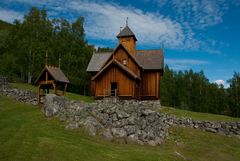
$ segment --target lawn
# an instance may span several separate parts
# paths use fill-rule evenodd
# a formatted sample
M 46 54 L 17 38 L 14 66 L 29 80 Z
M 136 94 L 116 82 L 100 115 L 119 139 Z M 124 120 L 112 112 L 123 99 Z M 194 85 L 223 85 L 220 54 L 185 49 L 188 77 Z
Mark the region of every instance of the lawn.
M 0 95 L 0 161 L 25 161 L 29 160 L 34 161 L 72 161 L 107 161 L 111 160 L 122 161 L 174 161 L 188 160 L 197 161 L 230 161 L 238 161 L 240 157 L 240 139 L 236 137 L 227 137 L 215 134 L 200 131 L 195 129 L 179 127 L 171 129 L 169 138 L 165 143 L 160 146 L 155 147 L 143 146 L 131 144 L 120 144 L 104 141 L 97 137 L 90 137 L 81 130 L 67 130 L 64 128 L 64 124 L 53 118 L 45 118 L 38 107 L 19 103 L 10 98 Z
M 75 93 L 66 92 L 65 96 L 69 99 L 73 100 L 77 100 L 92 103 L 90 102 L 94 102 L 94 101 L 93 97 L 80 95 Z M 20 83 L 10 83 L 11 86 L 15 88 L 24 90 L 35 91 L 36 93 L 37 89 L 36 86 L 30 85 L 32 84 Z
M 161 112 L 174 115 L 180 118 L 181 117 L 191 118 L 195 120 L 199 120 L 216 121 L 224 121 L 229 122 L 240 121 L 240 118 L 236 118 L 223 115 L 212 114 L 208 113 L 195 112 L 186 110 L 178 109 L 170 107 L 164 107 L 164 106 L 160 109 L 160 113 Z

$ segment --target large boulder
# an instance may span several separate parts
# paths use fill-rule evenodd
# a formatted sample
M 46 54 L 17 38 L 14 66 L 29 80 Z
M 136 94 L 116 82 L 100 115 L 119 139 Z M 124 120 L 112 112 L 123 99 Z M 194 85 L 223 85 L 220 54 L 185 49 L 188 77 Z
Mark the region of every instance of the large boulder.
M 108 127 L 107 129 L 104 129 L 99 133 L 100 135 L 101 136 L 105 139 L 109 141 L 113 140 L 113 136 L 111 131 Z
M 60 96 L 58 96 L 54 94 L 47 94 L 45 97 L 45 99 L 43 107 L 43 113 L 48 117 L 52 117 L 56 115 L 66 107 L 67 102 L 65 98 Z
M 104 126 L 97 120 L 93 117 L 91 116 L 88 117 L 80 121 L 80 125 L 81 125 L 87 130 L 90 135 L 95 136 L 99 130 L 104 128 Z
M 122 128 L 112 128 L 111 130 L 114 137 L 119 138 L 123 138 L 127 136 L 127 135 L 126 131 Z

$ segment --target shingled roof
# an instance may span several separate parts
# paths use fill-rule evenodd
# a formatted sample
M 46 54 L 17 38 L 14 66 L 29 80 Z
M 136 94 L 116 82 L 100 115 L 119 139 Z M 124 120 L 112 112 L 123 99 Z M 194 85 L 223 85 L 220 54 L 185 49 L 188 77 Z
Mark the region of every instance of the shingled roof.
M 61 69 L 57 67 L 51 66 L 46 66 L 46 68 L 55 80 L 56 81 L 66 83 L 70 83 L 70 82 L 67 77 L 66 77 Z
M 112 54 L 112 52 L 104 52 L 102 53 L 93 53 L 92 57 L 88 65 L 87 70 L 89 72 L 98 72 L 106 61 L 107 61 Z
M 164 56 L 162 48 L 161 50 L 137 50 L 136 52 L 135 59 L 142 68 L 146 70 L 162 70 L 164 66 Z M 102 67 L 110 57 L 113 54 L 110 52 L 106 52 L 104 53 L 94 53 L 88 65 L 87 70 L 89 72 L 96 72 L 100 71 Z
M 137 41 L 137 40 L 134 34 L 128 26 L 127 26 L 122 30 L 121 30 L 119 34 L 118 33 L 117 38 L 124 37 L 128 37 L 133 36 L 136 41 Z
M 152 70 L 159 70 L 164 68 L 164 54 L 162 49 L 158 50 L 137 50 L 136 53 L 136 58 L 137 60 L 141 65 L 143 69 Z
M 46 71 L 52 76 L 55 81 L 63 83 L 70 83 L 70 82 L 67 77 L 66 77 L 61 69 L 57 67 L 45 65 L 45 68 L 44 68 L 39 76 L 36 81 L 35 84 L 37 84 L 37 83 L 41 77 L 44 73 L 44 71 Z

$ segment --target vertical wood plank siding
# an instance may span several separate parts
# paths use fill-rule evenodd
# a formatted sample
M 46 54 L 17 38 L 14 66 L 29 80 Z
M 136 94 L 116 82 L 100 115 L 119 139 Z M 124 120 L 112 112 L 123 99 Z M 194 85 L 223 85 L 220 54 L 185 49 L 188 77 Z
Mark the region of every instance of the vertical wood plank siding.
M 113 64 L 110 68 L 105 71 L 95 82 L 95 90 L 96 88 L 95 96 L 98 97 L 103 97 L 104 95 L 104 89 L 105 91 L 105 96 L 110 96 L 111 84 L 111 82 L 116 82 L 117 84 L 117 95 L 121 97 L 121 96 L 125 97 L 134 97 L 135 88 L 134 87 L 134 80 L 128 77 L 123 71 Z

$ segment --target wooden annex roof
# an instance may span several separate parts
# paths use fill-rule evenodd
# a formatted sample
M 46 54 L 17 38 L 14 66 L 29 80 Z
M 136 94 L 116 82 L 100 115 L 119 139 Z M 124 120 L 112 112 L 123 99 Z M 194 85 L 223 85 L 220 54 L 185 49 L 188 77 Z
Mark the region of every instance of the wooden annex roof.
M 45 65 L 45 67 L 40 74 L 35 83 L 36 84 L 44 73 L 46 71 L 52 76 L 55 81 L 63 83 L 70 83 L 70 82 L 67 77 L 66 77 L 61 69 L 57 67 Z
M 140 66 L 145 70 L 163 70 L 164 66 L 164 54 L 163 49 L 159 49 L 161 50 L 136 50 L 136 52 L 135 59 Z M 94 53 L 88 65 L 87 70 L 89 72 L 96 72 L 100 71 L 102 66 L 103 66 L 113 53 L 111 52 L 105 52 L 103 53 Z

